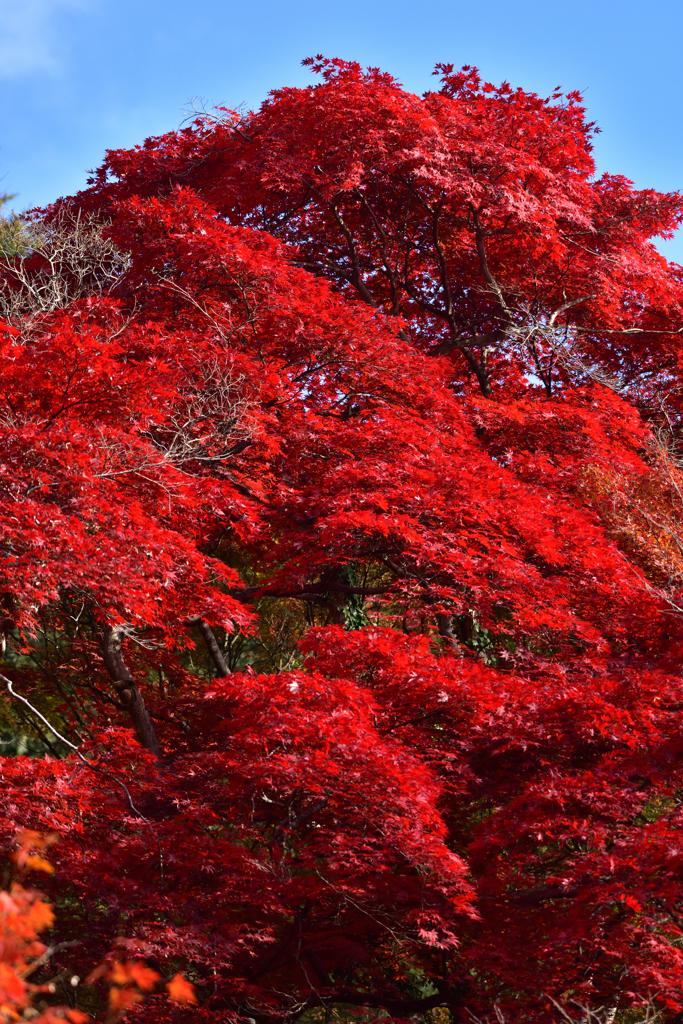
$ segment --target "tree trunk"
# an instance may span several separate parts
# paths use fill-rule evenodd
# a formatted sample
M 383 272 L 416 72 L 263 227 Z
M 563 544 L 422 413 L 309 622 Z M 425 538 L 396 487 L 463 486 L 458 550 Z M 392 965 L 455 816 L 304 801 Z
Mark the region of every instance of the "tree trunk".
M 205 642 L 207 649 L 215 667 L 217 677 L 225 677 L 230 674 L 230 670 L 226 662 L 213 632 L 209 624 L 201 616 L 196 616 L 189 620 L 189 623 L 197 626 Z
M 460 642 L 453 628 L 453 617 L 444 613 L 438 613 L 436 614 L 438 632 L 450 645 L 453 651 L 457 656 L 462 657 L 462 650 Z
M 161 758 L 161 752 L 152 721 L 141 693 L 138 688 L 130 671 L 124 661 L 122 653 L 122 642 L 128 631 L 126 625 L 119 625 L 105 628 L 102 644 L 102 657 L 116 689 L 132 720 L 140 744 L 153 753 L 156 757 Z

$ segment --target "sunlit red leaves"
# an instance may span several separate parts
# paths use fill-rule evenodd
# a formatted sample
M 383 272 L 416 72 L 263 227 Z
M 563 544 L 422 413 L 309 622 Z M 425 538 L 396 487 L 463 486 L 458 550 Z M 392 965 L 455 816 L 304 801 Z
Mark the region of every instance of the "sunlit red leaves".
M 553 350 L 549 318 L 568 302 L 567 315 L 557 322 L 567 329 L 561 343 L 615 372 L 625 372 L 624 353 L 641 368 L 661 375 L 674 352 L 682 299 L 679 280 L 648 240 L 655 234 L 668 235 L 681 219 L 681 196 L 635 190 L 624 176 L 606 175 L 595 182 L 591 142 L 594 125 L 586 122 L 581 96 L 576 92 L 544 98 L 520 89 L 483 83 L 475 69 L 438 65 L 443 87 L 420 98 L 405 91 L 391 76 L 345 61 L 319 56 L 309 63 L 323 80 L 309 89 L 277 89 L 258 111 L 240 118 L 225 110 L 219 118 L 200 117 L 192 128 L 147 141 L 144 149 L 110 152 L 94 189 L 78 198 L 79 207 L 104 206 L 132 195 L 162 194 L 180 184 L 196 189 L 224 218 L 265 228 L 292 246 L 295 260 L 370 304 L 405 318 L 416 345 L 434 350 L 447 342 L 456 361 L 455 376 L 460 383 L 478 361 L 479 384 L 488 377 L 501 388 L 517 381 L 521 372 L 538 372 L 529 342 L 551 340 L 542 364 L 553 364 L 558 385 L 567 374 Z M 496 287 L 492 288 L 477 247 L 483 242 Z M 491 334 L 489 353 L 477 352 L 477 337 Z

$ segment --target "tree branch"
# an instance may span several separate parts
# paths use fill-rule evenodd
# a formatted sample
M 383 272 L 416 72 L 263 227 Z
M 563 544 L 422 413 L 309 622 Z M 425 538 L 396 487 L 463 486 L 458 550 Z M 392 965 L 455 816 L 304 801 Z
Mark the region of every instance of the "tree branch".
M 101 652 L 104 663 L 116 689 L 132 720 L 138 739 L 142 746 L 151 751 L 156 757 L 161 758 L 161 751 L 153 724 L 141 693 L 136 684 L 134 679 L 123 658 L 122 649 L 122 642 L 130 632 L 130 628 L 122 624 L 113 627 L 106 626 L 102 640 Z
M 225 660 L 212 629 L 206 620 L 199 616 L 195 616 L 188 620 L 190 625 L 196 625 L 204 640 L 209 654 L 215 666 L 217 677 L 224 678 L 230 674 L 230 669 Z

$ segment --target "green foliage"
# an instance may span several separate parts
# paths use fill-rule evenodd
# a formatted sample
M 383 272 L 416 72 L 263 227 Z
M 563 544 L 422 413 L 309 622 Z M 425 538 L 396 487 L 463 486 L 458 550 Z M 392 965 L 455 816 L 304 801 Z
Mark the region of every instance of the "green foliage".
M 24 255 L 30 250 L 37 237 L 37 232 L 30 224 L 26 216 L 12 212 L 6 215 L 0 212 L 0 257 L 8 258 Z M 0 194 L 0 211 L 15 197 L 11 194 Z

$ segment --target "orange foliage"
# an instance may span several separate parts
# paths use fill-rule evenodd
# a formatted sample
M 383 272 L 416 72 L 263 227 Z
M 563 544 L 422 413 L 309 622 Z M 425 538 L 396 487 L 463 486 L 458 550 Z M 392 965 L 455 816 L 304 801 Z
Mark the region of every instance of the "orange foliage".
M 17 1020 L 31 1005 L 33 995 L 45 991 L 54 991 L 54 987 L 33 985 L 27 979 L 35 968 L 47 958 L 47 948 L 39 938 L 40 933 L 52 926 L 54 919 L 52 909 L 39 892 L 16 883 L 7 891 L 0 891 L 0 1023 L 5 1024 Z M 18 848 L 13 859 L 19 868 L 52 872 L 52 866 L 34 850 L 42 851 L 50 844 L 51 838 L 39 837 L 36 833 L 26 832 L 20 835 Z M 54 1021 L 66 1019 L 75 1024 L 87 1021 L 87 1016 L 79 1011 L 61 1007 L 47 1009 L 33 1019 L 35 1024 L 50 1024 Z
M 83 1024 L 90 1019 L 86 1013 L 67 1007 L 48 1007 L 39 1012 L 31 1005 L 35 994 L 54 994 L 54 984 L 36 985 L 26 980 L 35 969 L 48 961 L 52 951 L 40 940 L 39 935 L 54 924 L 54 915 L 51 906 L 37 890 L 14 883 L 8 891 L 0 890 L 0 1024 L 12 1024 L 33 1009 L 32 1024 L 62 1024 L 65 1020 L 73 1024 Z M 117 1019 L 156 988 L 161 976 L 142 961 L 114 959 L 103 963 L 91 973 L 87 981 L 94 982 L 103 979 L 110 984 L 108 1003 L 109 1019 Z M 19 833 L 17 849 L 11 858 L 20 870 L 38 870 L 51 874 L 55 869 L 41 854 L 55 841 L 55 837 L 27 830 Z M 166 986 L 171 1000 L 186 1005 L 196 1005 L 198 1001 L 193 986 L 178 973 Z

